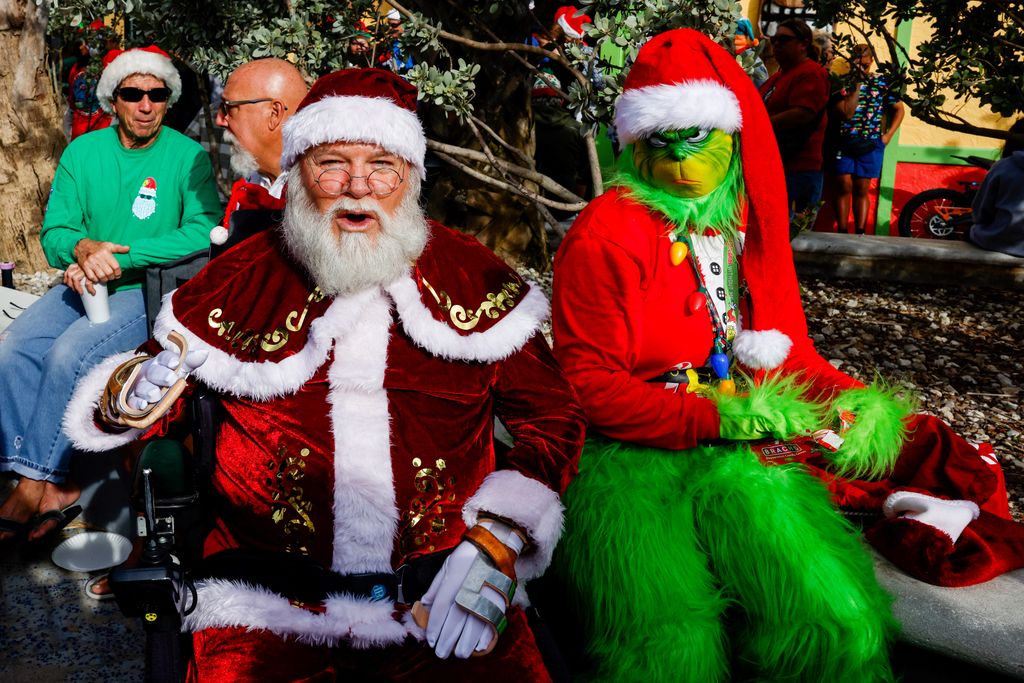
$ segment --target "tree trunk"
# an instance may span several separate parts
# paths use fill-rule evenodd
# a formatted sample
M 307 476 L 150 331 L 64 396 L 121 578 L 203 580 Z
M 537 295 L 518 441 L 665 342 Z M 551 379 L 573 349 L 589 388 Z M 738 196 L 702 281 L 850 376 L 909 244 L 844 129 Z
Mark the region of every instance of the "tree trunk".
M 548 253 L 542 217 L 533 202 L 509 192 L 489 187 L 465 173 L 446 165 L 431 189 L 427 204 L 428 213 L 445 225 L 474 235 L 508 262 L 533 266 L 545 271 L 548 266 Z M 482 69 L 474 104 L 476 115 L 509 144 L 530 158 L 534 155 L 534 139 L 530 101 L 531 74 L 502 53 L 469 52 L 459 45 L 449 45 L 453 58 L 464 55 L 479 63 Z M 472 149 L 482 149 L 479 141 L 467 125 L 458 123 L 428 104 L 423 107 L 428 138 Z M 442 26 L 460 26 L 459 11 L 439 5 L 430 6 Z M 516 26 L 510 24 L 500 27 L 500 39 L 518 42 L 529 34 L 529 23 Z M 515 158 L 483 134 L 494 156 L 524 166 L 523 160 Z M 470 163 L 472 167 L 491 175 L 496 172 L 482 164 Z
M 42 217 L 58 159 L 66 144 L 61 128 L 61 112 L 45 64 L 44 36 L 46 25 L 46 2 L 39 7 L 31 0 L 0 0 L 0 260 L 15 261 L 18 271 L 33 272 L 48 267 L 39 243 Z

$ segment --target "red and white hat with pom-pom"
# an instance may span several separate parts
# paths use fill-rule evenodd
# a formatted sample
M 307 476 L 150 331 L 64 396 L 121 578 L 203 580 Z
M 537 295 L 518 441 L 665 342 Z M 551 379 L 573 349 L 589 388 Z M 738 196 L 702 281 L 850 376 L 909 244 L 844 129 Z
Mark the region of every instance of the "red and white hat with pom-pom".
M 790 242 L 788 205 L 784 174 L 773 132 L 764 104 L 752 81 L 729 52 L 699 32 L 689 29 L 676 29 L 656 36 L 642 47 L 625 80 L 622 94 L 617 102 L 615 121 L 618 134 L 625 145 L 657 132 L 690 128 L 721 129 L 738 137 L 747 207 L 742 267 L 752 305 L 751 314 L 743 320 L 745 330 L 739 334 L 732 347 L 740 363 L 756 370 L 769 370 L 779 366 L 789 355 L 793 346 L 807 341 L 807 329 L 797 283 Z

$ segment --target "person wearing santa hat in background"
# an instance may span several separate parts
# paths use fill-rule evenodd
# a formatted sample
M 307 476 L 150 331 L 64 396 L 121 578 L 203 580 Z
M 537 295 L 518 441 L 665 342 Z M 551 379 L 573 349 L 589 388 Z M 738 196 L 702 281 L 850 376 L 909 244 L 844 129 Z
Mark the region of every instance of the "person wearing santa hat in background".
M 210 160 L 199 144 L 161 125 L 166 109 L 180 95 L 180 79 L 168 55 L 154 47 L 119 52 L 104 69 L 97 86 L 97 96 L 104 110 L 117 116 L 115 125 L 82 135 L 72 141 L 61 156 L 51 188 L 41 233 L 41 246 L 51 266 L 65 270 L 62 284 L 55 286 L 8 327 L 0 347 L 0 470 L 21 475 L 18 485 L 0 507 L 0 540 L 14 537 L 36 539 L 71 521 L 79 491 L 66 479 L 73 448 L 60 429 L 65 403 L 77 379 L 97 362 L 111 354 L 136 347 L 148 337 L 142 286 L 145 267 L 170 261 L 205 247 L 220 210 Z M 110 320 L 93 325 L 86 317 L 79 294 L 105 282 L 109 293 Z
M 751 81 L 729 53 L 696 31 L 681 29 L 656 36 L 639 51 L 616 107 L 616 126 L 631 152 L 613 188 L 589 204 L 568 232 L 555 258 L 552 320 L 555 355 L 576 389 L 591 425 L 577 477 L 566 492 L 566 533 L 554 560 L 560 582 L 575 596 L 598 680 L 703 681 L 728 680 L 891 681 L 887 646 L 895 631 L 888 597 L 875 581 L 871 557 L 835 505 L 859 514 L 870 542 L 901 569 L 938 585 L 970 585 L 1024 564 L 1024 526 L 1010 522 L 999 466 L 933 417 L 917 415 L 894 390 L 860 384 L 818 356 L 808 336 L 789 241 L 787 202 L 782 170 L 765 107 Z
M 589 183 L 588 162 L 582 125 L 571 110 L 564 96 L 576 78 L 563 66 L 545 57 L 538 65 L 538 70 L 531 92 L 536 142 L 535 160 L 539 171 L 581 197 L 589 197 Z M 556 10 L 551 27 L 546 31 L 539 31 L 530 37 L 530 43 L 557 53 L 565 43 L 578 43 L 588 52 L 591 48 L 584 44 L 586 27 L 593 22 L 590 17 L 574 6 L 563 6 Z M 555 210 L 554 215 L 561 217 L 569 216 L 565 211 Z M 597 87 L 604 87 L 598 75 L 594 80 Z
M 287 177 L 283 222 L 231 248 L 165 300 L 144 353 L 113 356 L 80 381 L 65 420 L 77 447 L 100 451 L 162 432 L 182 406 L 155 413 L 168 388 L 185 374 L 218 393 L 224 416 L 217 438 L 211 509 L 218 511 L 205 544 L 197 604 L 184 626 L 195 633 L 191 680 L 284 681 L 316 679 L 550 681 L 522 608 L 524 596 L 515 584 L 544 572 L 562 530 L 560 494 L 574 473 L 584 430 L 582 411 L 540 332 L 548 301 L 479 242 L 426 219 L 418 202 L 427 142 L 416 112 L 416 88 L 385 69 L 350 69 L 320 77 L 284 127 L 281 169 Z M 124 414 L 114 407 L 119 396 L 132 409 L 160 419 L 149 429 L 122 429 Z M 125 363 L 141 365 L 138 384 L 107 385 Z M 515 440 L 511 448 L 495 450 L 494 419 L 500 419 Z M 182 333 L 190 350 L 180 367 L 167 335 Z M 96 409 L 106 386 L 113 397 Z
M 280 163 L 283 125 L 296 110 L 309 88 L 300 71 L 288 61 L 274 58 L 266 58 L 245 63 L 234 70 L 227 79 L 215 124 L 225 129 L 224 140 L 232 144 L 230 161 L 232 170 L 241 177 L 233 185 L 223 220 L 210 236 L 213 244 L 224 244 L 232 227 L 231 218 L 236 211 L 279 211 L 285 203 L 281 193 L 283 182 L 274 185 L 281 176 Z M 257 215 L 246 213 L 247 220 Z

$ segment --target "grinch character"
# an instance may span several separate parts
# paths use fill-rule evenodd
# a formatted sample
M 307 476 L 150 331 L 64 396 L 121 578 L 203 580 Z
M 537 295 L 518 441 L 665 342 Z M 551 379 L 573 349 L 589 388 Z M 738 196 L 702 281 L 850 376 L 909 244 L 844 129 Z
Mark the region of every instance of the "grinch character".
M 646 43 L 626 79 L 615 122 L 632 162 L 610 190 L 592 202 L 572 226 L 555 259 L 553 309 L 555 351 L 589 417 L 590 429 L 577 478 L 567 492 L 566 534 L 556 556 L 559 575 L 577 601 L 597 679 L 613 681 L 714 681 L 735 678 L 814 681 L 891 681 L 887 646 L 896 629 L 888 597 L 874 579 L 872 560 L 855 528 L 835 505 L 858 513 L 871 541 L 891 559 L 917 577 L 944 585 L 967 585 L 1024 564 L 1023 528 L 1010 522 L 997 468 L 935 418 L 913 415 L 910 402 L 884 386 L 867 387 L 833 368 L 815 351 L 807 333 L 791 255 L 783 174 L 767 114 L 750 80 L 727 52 L 694 30 L 674 30 Z

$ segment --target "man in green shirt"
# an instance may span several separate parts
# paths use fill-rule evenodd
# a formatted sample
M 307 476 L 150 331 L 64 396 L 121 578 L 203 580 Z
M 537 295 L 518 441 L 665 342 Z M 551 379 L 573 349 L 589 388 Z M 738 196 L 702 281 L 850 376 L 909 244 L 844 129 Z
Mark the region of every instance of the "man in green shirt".
M 62 155 L 55 175 L 41 233 L 42 248 L 51 266 L 65 270 L 63 284 L 55 287 L 16 319 L 0 340 L 0 469 L 21 475 L 17 486 L 0 508 L 0 541 L 25 535 L 31 541 L 66 523 L 77 511 L 78 489 L 66 481 L 72 449 L 61 429 L 61 420 L 75 383 L 96 363 L 112 354 L 131 351 L 148 337 L 142 287 L 145 267 L 170 261 L 208 246 L 210 229 L 216 224 L 220 209 L 210 161 L 200 145 L 162 124 L 165 113 L 181 94 L 181 80 L 169 57 L 155 46 L 121 52 L 104 70 L 96 91 L 103 108 L 116 115 L 116 125 L 75 138 Z M 109 290 L 110 320 L 94 325 L 85 316 L 80 294 L 103 282 Z

